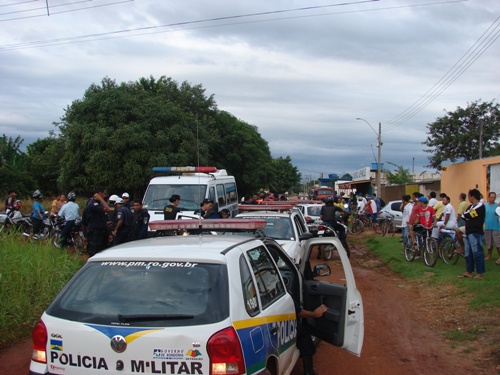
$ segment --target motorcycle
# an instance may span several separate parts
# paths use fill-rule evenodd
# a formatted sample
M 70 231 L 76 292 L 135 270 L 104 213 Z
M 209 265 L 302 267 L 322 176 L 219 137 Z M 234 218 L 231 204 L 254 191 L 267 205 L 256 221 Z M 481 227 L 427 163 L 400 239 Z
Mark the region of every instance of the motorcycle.
M 349 245 L 347 241 L 347 234 L 348 228 L 341 222 L 337 221 L 337 224 L 342 226 L 344 229 L 344 234 L 343 236 L 329 224 L 325 222 L 322 222 L 318 224 L 313 224 L 308 227 L 313 236 L 320 237 L 337 237 L 341 242 L 349 258 L 350 256 L 350 252 Z M 332 259 L 333 255 L 333 251 L 336 250 L 331 244 L 326 246 L 320 245 L 318 250 L 318 254 L 317 258 L 322 259 L 326 261 Z
M 31 221 L 29 216 L 24 215 L 17 209 L 9 209 L 4 213 L 0 213 L 0 238 L 5 238 L 8 236 L 18 233 L 30 232 L 32 226 Z
M 80 217 L 76 219 L 72 229 L 69 234 L 69 237 L 66 239 L 67 245 L 73 247 L 76 253 L 83 254 L 85 249 L 85 237 L 84 237 L 82 220 Z M 56 248 L 61 249 L 61 235 L 64 228 L 67 225 L 65 220 L 57 216 L 54 220 L 54 224 L 52 238 L 52 243 Z

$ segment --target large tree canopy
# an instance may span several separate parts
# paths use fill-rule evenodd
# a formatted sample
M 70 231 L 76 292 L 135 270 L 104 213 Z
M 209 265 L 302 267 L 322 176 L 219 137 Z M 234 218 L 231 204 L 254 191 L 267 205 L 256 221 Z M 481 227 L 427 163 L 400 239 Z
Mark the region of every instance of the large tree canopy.
M 440 170 L 443 163 L 447 162 L 468 161 L 484 157 L 494 156 L 500 154 L 500 147 L 499 143 L 500 129 L 499 105 L 492 102 L 483 102 L 475 101 L 466 108 L 459 107 L 453 112 L 449 112 L 444 116 L 439 118 L 434 122 L 427 125 L 428 131 L 428 136 L 426 140 L 423 144 L 430 148 L 424 151 L 433 155 L 429 157 L 430 164 L 428 166 Z
M 152 175 L 152 166 L 213 165 L 219 168 L 226 168 L 229 174 L 235 175 L 240 191 L 249 191 L 267 184 L 272 160 L 267 142 L 259 135 L 257 128 L 246 123 L 225 112 L 218 110 L 213 96 L 207 97 L 201 85 L 193 86 L 186 82 L 179 85 L 170 78 L 161 77 L 158 81 L 152 77 L 132 82 L 118 84 L 109 78 L 104 78 L 100 85 L 92 84 L 87 90 L 81 100 L 75 100 L 67 109 L 60 128 L 66 151 L 62 160 L 60 182 L 63 188 L 87 191 L 98 185 L 118 192 L 126 190 L 140 197 Z
M 280 157 L 273 159 L 273 173 L 275 177 L 270 183 L 270 187 L 271 191 L 282 193 L 296 187 L 300 184 L 301 175 L 298 171 L 297 167 L 292 165 L 290 155 L 284 158 Z

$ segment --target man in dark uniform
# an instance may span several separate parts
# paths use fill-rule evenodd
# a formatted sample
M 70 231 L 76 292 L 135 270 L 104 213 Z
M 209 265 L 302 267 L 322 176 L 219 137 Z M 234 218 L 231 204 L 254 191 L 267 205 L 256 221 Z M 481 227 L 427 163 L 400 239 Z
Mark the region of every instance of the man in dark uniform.
M 114 244 L 117 245 L 129 241 L 132 227 L 132 220 L 133 220 L 131 211 L 125 206 L 122 198 L 118 198 L 115 203 L 116 209 L 115 223 L 113 232 Z
M 178 194 L 173 194 L 169 199 L 170 204 L 165 207 L 164 210 L 164 220 L 175 220 L 178 212 L 180 212 L 180 208 L 176 207 L 180 204 L 180 200 L 181 198 Z
M 339 239 L 342 243 L 345 248 L 348 247 L 347 243 L 345 230 L 344 226 L 339 223 L 336 217 L 336 213 L 338 212 L 341 214 L 345 211 L 341 208 L 333 204 L 333 199 L 330 195 L 326 198 L 325 205 L 321 207 L 320 215 L 320 219 L 330 225 L 338 234 Z
M 85 211 L 86 223 L 88 230 L 88 243 L 87 250 L 90 258 L 102 250 L 107 246 L 108 232 L 106 224 L 107 220 L 107 211 L 109 211 L 109 207 L 105 200 L 104 201 L 105 192 L 104 188 L 97 188 L 92 198 L 88 202 Z
M 136 199 L 133 204 L 134 211 L 133 216 L 133 232 L 132 239 L 137 240 L 147 238 L 148 226 L 150 218 L 150 214 L 148 213 L 147 209 L 143 209 L 142 201 Z
M 130 195 L 126 192 L 125 191 L 122 195 L 123 203 L 124 201 L 124 206 L 128 208 L 128 209 L 132 211 L 133 209 L 133 202 L 134 201 L 130 200 Z

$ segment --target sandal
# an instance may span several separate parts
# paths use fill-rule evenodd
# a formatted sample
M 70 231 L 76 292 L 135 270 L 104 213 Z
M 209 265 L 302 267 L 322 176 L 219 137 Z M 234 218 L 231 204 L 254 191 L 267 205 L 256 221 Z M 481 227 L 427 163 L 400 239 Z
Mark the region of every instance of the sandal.
M 474 277 L 470 274 L 468 274 L 464 273 L 464 274 L 457 276 L 457 278 L 472 278 Z
M 474 279 L 479 280 L 483 279 L 483 278 L 482 274 L 477 274 L 474 278 Z
M 500 266 L 500 259 L 496 261 L 495 264 L 499 266 Z

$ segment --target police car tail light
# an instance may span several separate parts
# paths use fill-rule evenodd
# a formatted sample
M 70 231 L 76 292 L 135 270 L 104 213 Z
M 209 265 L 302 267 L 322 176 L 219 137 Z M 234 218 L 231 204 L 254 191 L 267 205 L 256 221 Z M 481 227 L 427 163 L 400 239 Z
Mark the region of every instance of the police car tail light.
M 245 373 L 244 358 L 238 335 L 232 326 L 214 334 L 209 340 L 207 344 L 207 349 L 210 359 L 210 375 L 237 375 Z
M 45 363 L 47 362 L 46 351 L 48 337 L 47 334 L 47 330 L 45 325 L 42 320 L 38 320 L 40 321 L 34 326 L 32 333 L 32 339 L 33 343 L 32 348 L 32 360 L 38 362 Z

